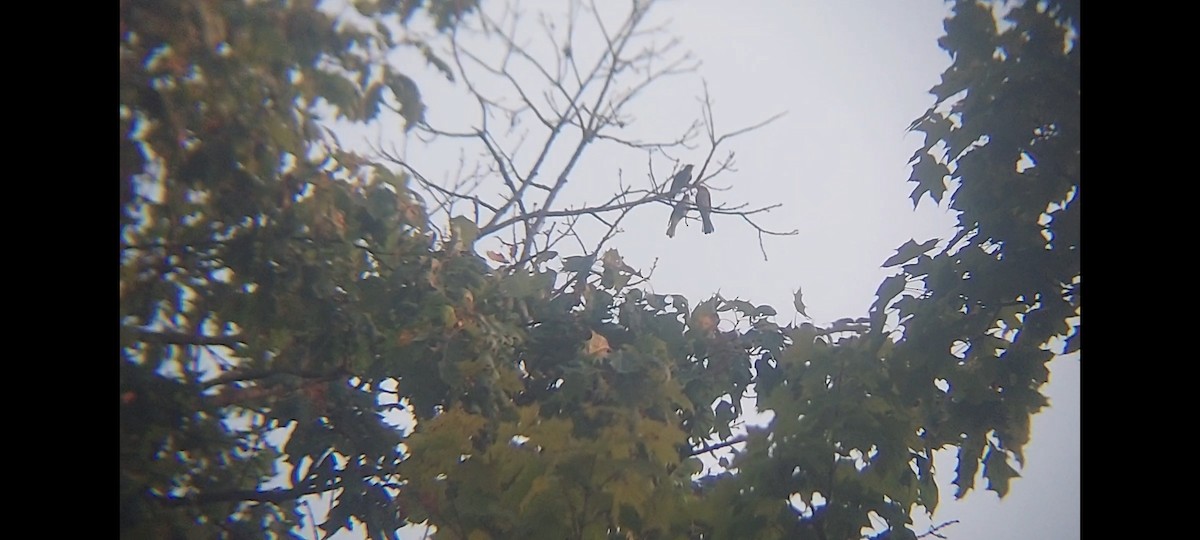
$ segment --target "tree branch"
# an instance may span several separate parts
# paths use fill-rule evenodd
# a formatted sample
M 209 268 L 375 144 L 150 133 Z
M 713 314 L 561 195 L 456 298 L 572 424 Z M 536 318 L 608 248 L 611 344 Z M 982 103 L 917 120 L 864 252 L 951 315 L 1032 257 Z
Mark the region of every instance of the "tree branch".
M 724 448 L 737 444 L 745 442 L 749 439 L 747 434 L 743 434 L 726 441 L 692 450 L 686 457 L 692 457 Z
M 138 328 L 132 328 L 141 341 L 152 343 L 175 345 L 208 346 L 222 346 L 234 349 L 245 343 L 240 335 L 225 336 L 208 336 L 188 334 L 180 332 L 164 331 L 155 331 Z
M 245 501 L 269 503 L 277 503 L 291 501 L 307 495 L 322 493 L 343 487 L 344 481 L 339 479 L 328 485 L 310 485 L 294 488 L 262 491 L 256 490 L 235 490 L 196 494 L 198 495 L 180 497 L 162 496 L 157 497 L 162 504 L 173 507 L 208 504 L 222 502 L 240 502 Z
M 928 536 L 931 536 L 945 540 L 947 537 L 938 533 L 941 529 L 950 525 L 956 524 L 960 522 L 959 520 L 955 519 L 933 526 L 926 532 L 916 536 L 917 539 L 924 538 Z

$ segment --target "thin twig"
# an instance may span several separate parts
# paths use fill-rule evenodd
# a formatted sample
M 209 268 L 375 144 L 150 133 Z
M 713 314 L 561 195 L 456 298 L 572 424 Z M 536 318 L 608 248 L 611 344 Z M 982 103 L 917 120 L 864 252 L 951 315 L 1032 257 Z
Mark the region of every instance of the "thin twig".
M 938 531 L 947 526 L 959 523 L 959 520 L 955 519 L 956 520 L 951 520 L 932 527 L 926 532 L 915 537 L 918 539 L 931 536 L 945 540 L 947 537 L 939 533 Z

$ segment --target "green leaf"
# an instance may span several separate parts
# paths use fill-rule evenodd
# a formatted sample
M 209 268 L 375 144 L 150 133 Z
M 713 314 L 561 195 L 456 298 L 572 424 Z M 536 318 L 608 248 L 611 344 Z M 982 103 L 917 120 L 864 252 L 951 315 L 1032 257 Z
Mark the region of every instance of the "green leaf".
M 502 293 L 509 297 L 518 298 L 524 298 L 533 296 L 542 290 L 543 283 L 538 279 L 536 275 L 521 271 L 517 271 L 512 274 L 501 278 L 499 287 Z
M 974 487 L 975 477 L 978 470 L 981 455 L 986 444 L 979 435 L 969 435 L 961 444 L 958 454 L 958 463 L 956 467 L 956 476 L 953 481 L 957 488 L 955 498 L 960 499 Z
M 984 476 L 988 481 L 987 489 L 996 492 L 1000 497 L 1004 497 L 1008 491 L 1011 478 L 1021 476 L 1009 465 L 1007 453 L 989 444 L 987 453 L 983 460 Z
M 685 411 L 693 411 L 695 406 L 689 397 L 683 391 L 681 385 L 670 381 L 663 385 L 663 397 L 667 399 L 673 404 L 679 407 Z
M 682 313 L 688 312 L 688 302 L 686 298 L 681 295 L 671 295 L 671 305 L 677 310 Z
M 536 265 L 538 264 L 542 264 L 558 256 L 558 252 L 551 250 L 547 250 L 537 254 L 533 259 L 533 263 Z
M 595 261 L 593 257 L 587 256 L 569 256 L 562 259 L 562 269 L 564 272 L 583 273 L 589 273 Z
M 605 484 L 604 491 L 612 496 L 611 516 L 620 516 L 623 507 L 633 511 L 635 515 L 641 515 L 651 494 L 653 487 L 649 480 L 643 476 L 625 473 L 619 473 L 617 478 Z
M 922 456 L 918 456 L 917 459 L 919 466 L 919 488 L 918 503 L 925 507 L 927 512 L 931 514 L 934 513 L 939 503 L 939 488 L 929 460 Z
M 445 76 L 448 81 L 455 82 L 455 76 L 449 64 L 442 60 L 435 54 L 430 46 L 425 41 L 417 41 L 417 46 L 428 63 L 432 65 Z
M 332 105 L 337 108 L 339 116 L 346 116 L 354 119 L 358 118 L 361 101 L 357 86 L 351 81 L 340 75 L 326 72 L 319 69 L 315 69 L 306 74 L 314 79 L 314 85 L 318 96 L 322 97 Z
M 641 444 L 646 450 L 653 463 L 657 465 L 676 465 L 680 460 L 680 456 L 676 446 L 684 442 L 683 432 L 672 424 L 651 420 L 640 416 L 636 425 L 636 435 Z
M 751 303 L 741 300 L 736 299 L 732 300 L 724 300 L 721 305 L 716 311 L 722 311 L 735 310 L 745 315 L 750 315 L 756 312 L 755 307 Z
M 806 307 L 802 300 L 802 292 L 800 288 L 796 288 L 798 289 L 794 292 L 793 305 L 797 312 L 807 318 L 812 318 L 807 315 L 806 311 Z
M 367 196 L 367 211 L 372 217 L 382 220 L 386 220 L 396 214 L 397 206 L 396 195 L 389 190 L 376 187 L 368 191 Z
M 1081 326 L 1074 327 L 1074 331 L 1066 340 L 1062 354 L 1070 354 L 1079 351 L 1081 348 Z
M 909 181 L 918 183 L 910 195 L 915 209 L 922 195 L 928 193 L 935 204 L 939 204 L 947 188 L 945 179 L 949 174 L 948 166 L 939 162 L 932 156 L 927 153 L 923 153 L 913 168 Z
M 937 243 L 937 239 L 931 239 L 918 245 L 914 240 L 911 239 L 896 250 L 896 254 L 886 260 L 881 267 L 886 268 L 903 264 L 908 262 L 932 249 Z
M 457 249 L 464 251 L 472 250 L 475 242 L 478 238 L 479 230 L 476 224 L 470 219 L 464 216 L 457 216 L 450 219 L 450 224 L 451 236 L 453 244 Z
M 886 278 L 876 291 L 877 300 L 872 304 L 870 311 L 870 322 L 872 328 L 882 328 L 884 320 L 884 312 L 891 300 L 901 293 L 907 285 L 907 281 L 905 276 L 897 274 Z
M 363 95 L 359 110 L 363 110 L 362 120 L 370 120 L 378 116 L 382 99 L 382 91 L 385 86 L 377 82 L 369 86 Z

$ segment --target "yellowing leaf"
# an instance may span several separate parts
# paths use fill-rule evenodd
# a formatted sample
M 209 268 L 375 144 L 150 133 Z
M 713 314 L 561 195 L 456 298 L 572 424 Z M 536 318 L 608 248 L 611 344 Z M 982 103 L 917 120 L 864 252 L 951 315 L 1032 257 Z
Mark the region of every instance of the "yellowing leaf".
M 627 459 L 632 455 L 636 442 L 633 438 L 625 423 L 608 426 L 602 429 L 601 435 L 597 440 L 604 441 L 605 454 L 612 459 Z
M 619 516 L 622 504 L 626 506 L 640 515 L 653 490 L 653 486 L 647 478 L 629 474 L 621 474 L 619 477 L 609 482 L 604 486 L 604 490 L 612 496 L 611 516 Z
M 546 491 L 553 486 L 553 480 L 549 477 L 543 475 L 534 479 L 529 490 L 517 507 L 523 512 L 529 503 L 534 500 L 541 493 Z
M 681 460 L 676 446 L 685 439 L 685 434 L 677 427 L 668 423 L 655 421 L 641 416 L 636 423 L 636 435 L 654 462 L 664 464 L 676 464 Z
M 457 326 L 459 321 L 455 311 L 453 307 L 447 305 L 441 307 L 440 314 L 440 318 L 442 325 L 446 328 L 453 328 Z
M 468 313 L 474 313 L 475 309 L 474 295 L 471 290 L 468 289 L 463 291 L 462 299 L 462 303 Z
M 528 435 L 532 444 L 542 447 L 549 455 L 553 455 L 566 449 L 571 443 L 571 436 L 573 428 L 573 422 L 566 418 L 547 418 L 538 422 L 536 426 L 530 427 Z
M 535 425 L 538 420 L 538 416 L 540 407 L 539 403 L 536 402 L 530 405 L 517 408 L 518 414 L 518 426 L 525 428 Z

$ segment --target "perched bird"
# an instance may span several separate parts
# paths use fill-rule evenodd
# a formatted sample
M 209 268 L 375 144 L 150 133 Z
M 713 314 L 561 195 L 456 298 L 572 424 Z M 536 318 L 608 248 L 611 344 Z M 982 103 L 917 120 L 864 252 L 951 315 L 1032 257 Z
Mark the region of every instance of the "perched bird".
M 669 225 L 666 233 L 668 237 L 673 237 L 675 234 L 675 229 L 678 224 L 686 215 L 690 206 L 690 197 L 685 193 L 684 197 L 677 202 L 669 219 Z
M 693 165 L 690 164 L 686 165 L 672 177 L 669 193 L 673 196 L 674 195 L 685 188 L 691 180 Z
M 711 233 L 715 230 L 710 218 L 711 210 L 711 195 L 708 189 L 703 186 L 696 186 L 696 205 L 699 210 L 703 223 L 703 231 L 705 235 Z

